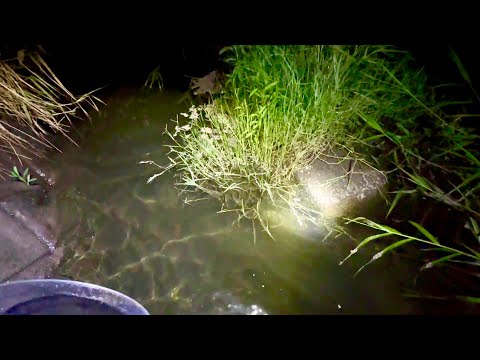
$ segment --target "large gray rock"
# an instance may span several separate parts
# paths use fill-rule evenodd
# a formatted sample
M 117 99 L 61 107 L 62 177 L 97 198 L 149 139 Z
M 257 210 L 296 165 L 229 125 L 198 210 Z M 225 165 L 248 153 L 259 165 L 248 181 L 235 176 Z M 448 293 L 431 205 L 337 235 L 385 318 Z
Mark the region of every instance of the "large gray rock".
M 296 173 L 298 184 L 288 204 L 284 201 L 276 201 L 274 206 L 270 201 L 264 206 L 262 215 L 268 222 L 271 232 L 281 235 L 287 233 L 309 239 L 323 239 L 331 234 L 337 223 L 339 218 L 350 215 L 360 209 L 359 215 L 367 216 L 375 211 L 379 204 L 379 200 L 383 201 L 381 194 L 387 184 L 386 177 L 383 173 L 350 156 L 339 150 L 319 157 L 308 166 Z
M 312 164 L 301 170 L 296 174 L 298 179 L 303 186 L 308 195 L 320 209 L 326 218 L 337 217 L 343 215 L 352 209 L 368 202 L 379 196 L 384 189 L 387 182 L 386 177 L 383 173 L 369 166 L 361 160 L 346 156 L 345 152 L 337 150 L 329 155 L 324 155 L 315 160 Z

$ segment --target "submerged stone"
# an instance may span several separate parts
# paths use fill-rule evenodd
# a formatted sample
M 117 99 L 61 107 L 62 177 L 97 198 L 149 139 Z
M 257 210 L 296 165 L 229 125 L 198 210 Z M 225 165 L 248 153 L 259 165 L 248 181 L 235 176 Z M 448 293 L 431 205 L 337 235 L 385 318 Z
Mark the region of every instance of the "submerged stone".
M 380 195 L 386 184 L 386 176 L 380 171 L 368 166 L 359 159 L 352 158 L 346 156 L 345 152 L 337 150 L 328 155 L 324 155 L 315 160 L 312 164 L 301 170 L 297 174 L 298 179 L 305 189 L 306 193 L 319 207 L 322 212 L 327 218 L 332 217 L 337 217 L 343 215 L 352 209 L 370 201 Z
M 380 171 L 368 166 L 358 158 L 354 158 L 339 150 L 334 150 L 330 154 L 319 157 L 306 167 L 296 173 L 297 185 L 288 203 L 284 200 L 266 201 L 262 204 L 262 211 L 261 215 L 268 224 L 269 230 L 273 235 L 280 234 L 283 239 L 286 234 L 311 240 L 324 239 L 332 234 L 340 217 L 350 215 L 358 209 L 361 209 L 361 216 L 368 216 L 377 207 L 387 183 L 385 175 Z

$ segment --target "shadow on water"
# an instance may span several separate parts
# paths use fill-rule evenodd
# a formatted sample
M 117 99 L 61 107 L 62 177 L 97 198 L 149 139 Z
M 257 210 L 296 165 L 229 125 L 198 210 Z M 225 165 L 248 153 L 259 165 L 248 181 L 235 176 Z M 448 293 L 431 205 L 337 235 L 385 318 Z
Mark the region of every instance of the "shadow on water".
M 161 135 L 170 120 L 186 108 L 175 104 L 182 94 L 144 95 L 127 91 L 118 93 L 107 100 L 108 106 L 94 116 L 92 123 L 80 130 L 80 148 L 67 147 L 56 161 L 58 176 L 63 184 L 58 191 L 62 230 L 61 241 L 65 247 L 66 255 L 58 271 L 59 275 L 112 288 L 133 297 L 154 314 L 408 314 L 416 311 L 401 295 L 402 288 L 412 276 L 408 266 L 392 257 L 375 263 L 355 277 L 354 273 L 372 254 L 361 254 L 339 267 L 339 263 L 353 247 L 351 239 L 339 238 L 322 242 L 318 239 L 306 239 L 288 234 L 280 234 L 276 243 L 263 233 L 258 234 L 254 245 L 251 222 L 232 225 L 235 218 L 226 214 L 218 214 L 219 204 L 211 200 L 187 205 L 178 199 L 173 174 L 166 174 L 147 185 L 147 178 L 155 173 L 156 167 L 138 164 L 139 160 L 152 160 L 160 164 L 167 164 L 167 136 Z

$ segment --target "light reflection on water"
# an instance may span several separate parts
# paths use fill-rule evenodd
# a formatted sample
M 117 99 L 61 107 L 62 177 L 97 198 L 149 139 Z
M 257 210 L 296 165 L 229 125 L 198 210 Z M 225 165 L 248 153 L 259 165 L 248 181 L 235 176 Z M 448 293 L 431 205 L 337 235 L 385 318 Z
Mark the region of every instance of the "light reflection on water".
M 338 263 L 352 247 L 351 242 L 339 238 L 326 244 L 283 233 L 276 243 L 260 232 L 254 245 L 251 222 L 232 226 L 235 216 L 217 213 L 220 205 L 213 201 L 186 205 L 178 200 L 174 177 L 168 173 L 150 184 L 145 181 L 156 171 L 154 167 L 137 164 L 141 160 L 150 160 L 166 165 L 166 136 L 162 136 L 166 123 L 185 108 L 174 104 L 179 94 L 166 94 L 153 97 L 119 96 L 111 98 L 108 105 L 84 131 L 80 149 L 68 148 L 58 157 L 57 176 L 66 185 L 58 191 L 63 229 L 61 240 L 65 245 L 67 255 L 58 273 L 77 280 L 90 282 L 120 291 L 140 302 L 152 314 L 357 314 L 408 313 L 411 309 L 401 298 L 397 283 L 387 265 L 376 265 L 353 279 L 353 275 L 367 255 L 340 267 Z

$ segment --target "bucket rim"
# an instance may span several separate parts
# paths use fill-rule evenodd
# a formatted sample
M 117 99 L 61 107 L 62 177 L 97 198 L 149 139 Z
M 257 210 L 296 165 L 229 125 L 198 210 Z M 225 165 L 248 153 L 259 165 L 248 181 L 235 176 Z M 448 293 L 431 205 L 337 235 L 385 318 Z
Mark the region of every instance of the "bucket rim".
M 130 297 L 116 290 L 111 289 L 103 286 L 80 281 L 63 279 L 30 279 L 26 280 L 17 280 L 5 282 L 0 284 L 0 291 L 5 287 L 15 285 L 26 285 L 33 284 L 31 285 L 50 284 L 59 284 L 71 286 L 76 286 L 85 289 L 87 288 L 90 289 L 109 293 L 114 296 L 118 297 L 137 308 L 139 311 L 138 315 L 150 315 L 146 309 L 137 301 Z

